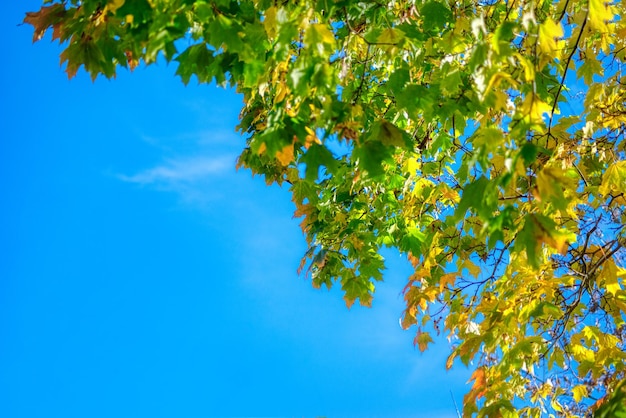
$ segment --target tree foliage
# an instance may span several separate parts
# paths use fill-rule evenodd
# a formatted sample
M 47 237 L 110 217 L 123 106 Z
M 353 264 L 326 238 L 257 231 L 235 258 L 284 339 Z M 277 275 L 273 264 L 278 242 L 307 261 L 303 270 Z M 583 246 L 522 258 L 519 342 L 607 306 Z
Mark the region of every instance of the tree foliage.
M 245 99 L 238 128 L 248 139 L 238 164 L 266 177 L 267 182 L 288 185 L 309 246 L 301 266 L 316 287 L 341 285 L 348 307 L 357 300 L 368 307 L 385 265 L 380 248 L 394 247 L 407 256 L 415 269 L 402 292 L 406 303 L 401 325 L 416 328 L 415 344 L 423 351 L 432 342 L 431 333 L 444 333 L 452 344 L 447 368 L 458 362 L 473 366 L 472 385 L 462 403 L 465 416 L 578 416 L 622 403 L 626 365 L 625 340 L 626 148 L 626 82 L 622 75 L 626 53 L 625 2 L 598 0 L 398 0 L 394 1 L 304 0 L 295 2 L 263 0 L 48 0 L 39 11 L 27 13 L 25 21 L 34 27 L 34 40 L 41 39 L 47 29 L 65 48 L 60 57 L 70 78 L 83 66 L 94 80 L 99 74 L 113 78 L 118 68 L 154 63 L 160 56 L 177 62 L 176 73 L 183 81 L 235 86 Z

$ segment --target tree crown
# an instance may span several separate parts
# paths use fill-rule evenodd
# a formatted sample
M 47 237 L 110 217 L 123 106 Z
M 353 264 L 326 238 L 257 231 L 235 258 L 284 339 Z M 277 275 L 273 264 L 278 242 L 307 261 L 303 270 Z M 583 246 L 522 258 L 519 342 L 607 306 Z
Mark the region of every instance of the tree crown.
M 301 266 L 316 287 L 340 285 L 347 304 L 369 305 L 385 264 L 380 247 L 392 247 L 407 255 L 415 270 L 403 291 L 406 306 L 401 325 L 416 328 L 415 344 L 423 351 L 432 342 L 431 333 L 446 333 L 452 343 L 448 369 L 458 360 L 474 366 L 473 383 L 464 400 L 464 413 L 469 416 L 539 416 L 547 412 L 570 417 L 594 410 L 614 392 L 613 399 L 624 398 L 619 382 L 625 375 L 626 302 L 624 252 L 626 241 L 626 163 L 625 159 L 626 87 L 622 74 L 626 51 L 625 3 L 600 0 L 531 1 L 527 0 L 401 0 L 397 1 L 307 0 L 297 2 L 213 0 L 47 0 L 39 11 L 27 13 L 25 21 L 33 26 L 36 41 L 51 27 L 52 38 L 66 45 L 60 57 L 70 78 L 82 67 L 95 79 L 100 74 L 113 78 L 118 68 L 154 63 L 160 55 L 177 63 L 176 73 L 183 81 L 234 85 L 245 99 L 238 128 L 248 139 L 238 164 L 264 176 L 269 183 L 288 184 L 309 246 Z

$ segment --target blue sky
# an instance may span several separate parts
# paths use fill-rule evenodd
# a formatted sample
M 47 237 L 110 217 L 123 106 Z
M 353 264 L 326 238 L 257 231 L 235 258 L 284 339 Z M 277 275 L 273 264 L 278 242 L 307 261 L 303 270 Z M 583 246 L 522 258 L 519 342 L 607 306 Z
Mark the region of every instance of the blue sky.
M 5 40 L 0 71 L 0 414 L 4 418 L 38 417 L 268 417 L 456 417 L 451 391 L 460 407 L 469 373 L 461 367 L 445 372 L 448 343 L 442 338 L 424 355 L 412 346 L 413 331 L 402 331 L 397 323 L 403 308 L 400 292 L 410 271 L 400 257 L 390 251 L 386 281 L 379 286 L 372 309 L 345 306 L 338 291 L 316 290 L 295 271 L 306 248 L 286 189 L 267 187 L 262 179 L 233 167 L 244 140 L 233 131 L 242 100 L 232 92 L 192 83 L 186 88 L 174 75 L 175 66 L 166 64 L 120 72 L 116 80 L 98 79 L 95 84 L 82 72 L 71 81 L 58 66 L 60 49 L 48 37 L 32 46 L 32 28 L 18 25 L 27 10 L 37 10 L 39 1 L 9 2 L 0 16 L 1 38 Z

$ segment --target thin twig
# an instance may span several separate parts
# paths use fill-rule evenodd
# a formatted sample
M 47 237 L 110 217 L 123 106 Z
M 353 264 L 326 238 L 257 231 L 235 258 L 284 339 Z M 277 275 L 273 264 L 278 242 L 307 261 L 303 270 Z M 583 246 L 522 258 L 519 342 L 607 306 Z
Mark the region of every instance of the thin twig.
M 569 68 L 570 63 L 575 53 L 576 52 L 586 25 L 588 16 L 588 11 L 587 11 L 579 32 L 578 36 L 574 45 L 568 57 L 558 90 L 555 96 L 551 112 L 550 117 L 548 128 L 548 133 L 550 133 L 552 125 L 554 113 L 556 108 L 559 97 L 564 85 L 566 76 Z
M 454 407 L 455 405 L 455 410 L 458 418 L 462 418 L 462 416 L 458 408 L 457 404 L 453 395 L 452 390 L 450 390 L 450 394 L 453 401 Z

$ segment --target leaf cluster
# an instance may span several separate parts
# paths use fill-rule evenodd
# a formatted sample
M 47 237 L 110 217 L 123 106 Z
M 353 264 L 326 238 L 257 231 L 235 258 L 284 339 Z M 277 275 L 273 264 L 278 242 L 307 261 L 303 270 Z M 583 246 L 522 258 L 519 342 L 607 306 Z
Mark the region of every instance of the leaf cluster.
M 626 371 L 625 276 L 626 204 L 626 83 L 623 78 L 626 44 L 625 3 L 598 0 L 492 1 L 400 0 L 392 2 L 337 0 L 286 2 L 254 0 L 70 0 L 48 1 L 39 11 L 27 13 L 25 21 L 34 27 L 36 41 L 50 28 L 53 37 L 66 45 L 61 57 L 71 78 L 82 65 L 91 76 L 113 77 L 118 68 L 154 63 L 160 56 L 178 63 L 176 72 L 183 81 L 235 86 L 245 99 L 238 128 L 248 140 L 238 164 L 266 177 L 267 182 L 288 185 L 309 246 L 301 266 L 316 287 L 341 285 L 348 307 L 356 301 L 369 307 L 385 266 L 381 247 L 397 248 L 415 267 L 403 291 L 406 304 L 402 326 L 416 328 L 415 344 L 423 351 L 433 341 L 431 333 L 444 333 L 451 342 L 448 369 L 458 361 L 475 369 L 463 408 L 465 416 L 581 416 L 595 411 L 606 417 L 602 399 L 620 399 Z

